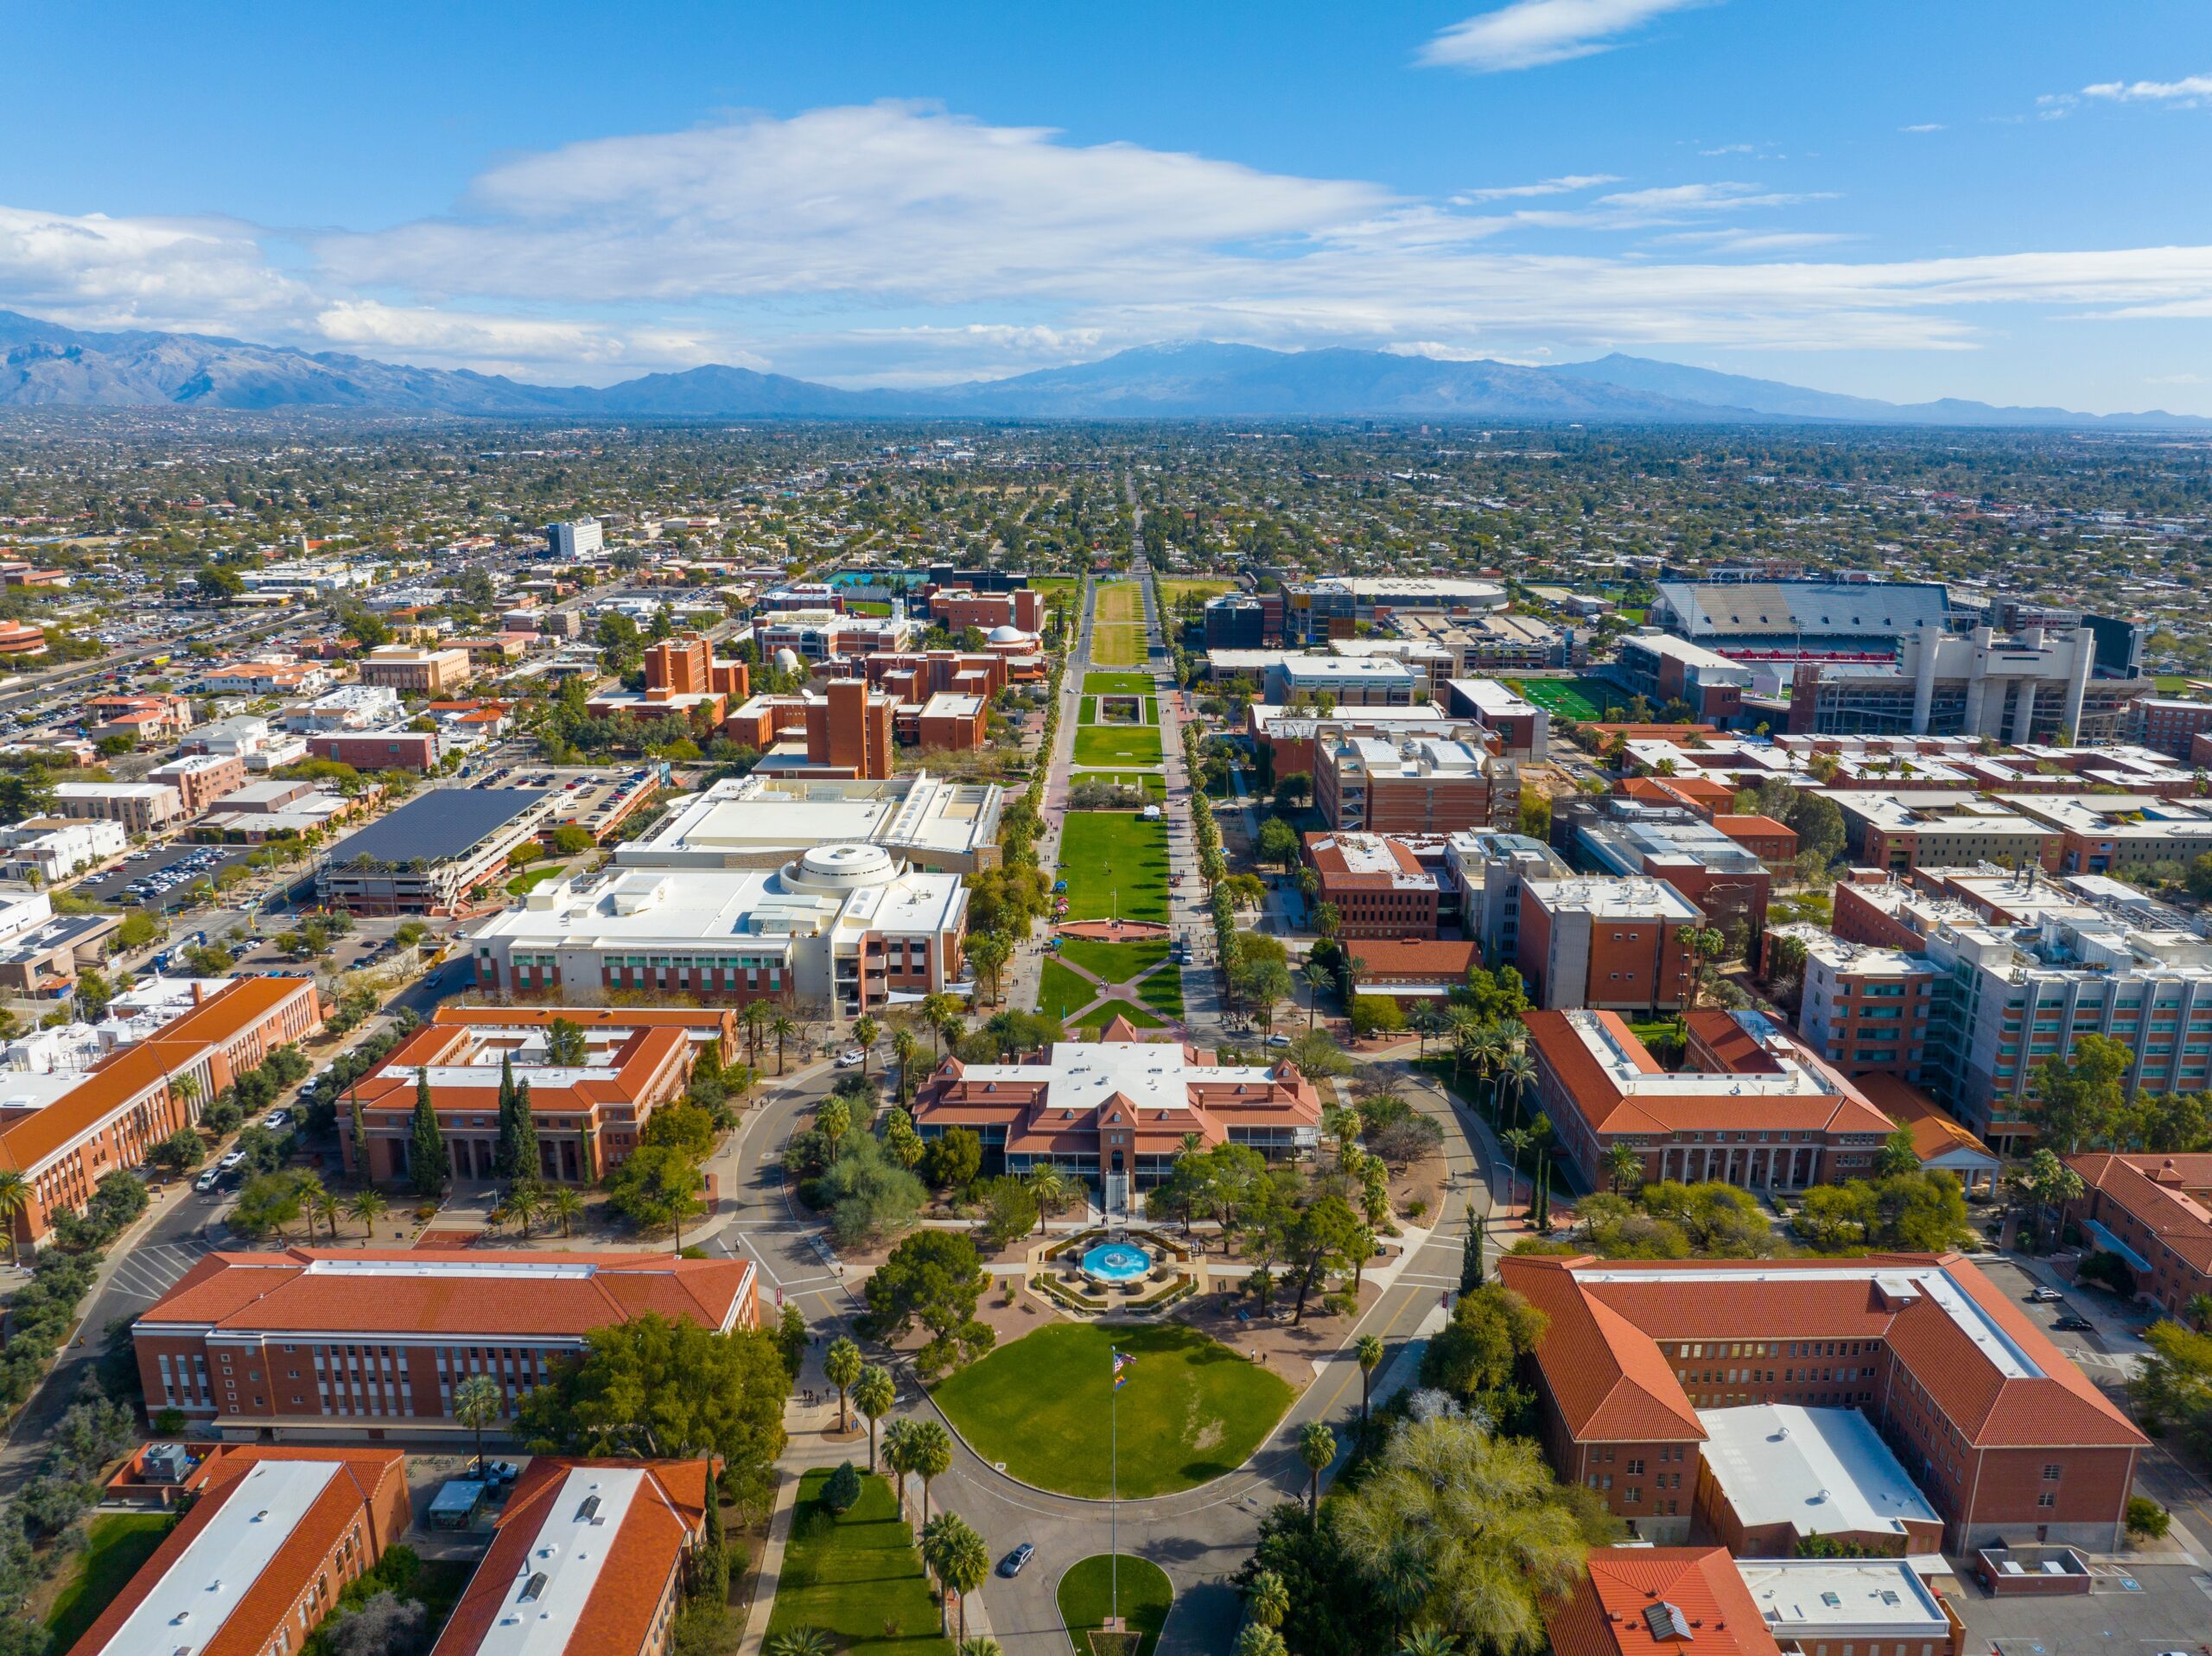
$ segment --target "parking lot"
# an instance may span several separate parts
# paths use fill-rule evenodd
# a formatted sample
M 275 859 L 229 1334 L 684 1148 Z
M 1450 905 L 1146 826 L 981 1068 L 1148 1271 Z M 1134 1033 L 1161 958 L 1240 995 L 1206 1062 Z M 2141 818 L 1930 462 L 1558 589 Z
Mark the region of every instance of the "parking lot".
M 100 901 L 138 904 L 151 909 L 182 907 L 189 887 L 202 879 L 212 880 L 224 866 L 243 864 L 252 847 L 175 844 L 135 853 L 112 872 L 85 882 L 79 889 Z

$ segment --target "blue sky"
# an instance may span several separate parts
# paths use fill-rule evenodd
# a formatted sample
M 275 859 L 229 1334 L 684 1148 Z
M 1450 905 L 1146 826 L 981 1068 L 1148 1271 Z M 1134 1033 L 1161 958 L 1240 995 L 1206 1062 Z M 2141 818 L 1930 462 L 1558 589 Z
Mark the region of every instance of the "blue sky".
M 1508 5 L 103 5 L 11 7 L 10 98 L 0 104 L 0 305 L 89 326 L 180 328 L 565 383 L 724 360 L 848 384 L 911 384 L 1019 372 L 1157 339 L 1210 338 L 1557 362 L 1620 350 L 1866 394 L 2212 412 L 2212 6 L 2200 1 L 1519 0 Z

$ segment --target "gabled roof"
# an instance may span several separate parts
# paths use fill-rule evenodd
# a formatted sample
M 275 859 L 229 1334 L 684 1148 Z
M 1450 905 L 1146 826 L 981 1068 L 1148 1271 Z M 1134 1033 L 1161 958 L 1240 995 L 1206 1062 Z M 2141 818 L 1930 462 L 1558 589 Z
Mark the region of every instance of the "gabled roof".
M 1571 1593 L 1543 1608 L 1554 1656 L 1655 1656 L 1658 1653 L 1681 1653 L 1682 1656 L 1779 1656 L 1779 1648 L 1728 1552 L 1720 1546 L 1596 1548 L 1588 1552 L 1585 1577 Z
M 1651 1441 L 1702 1440 L 1707 1434 L 1686 1394 L 1654 1342 L 1610 1307 L 1580 1289 L 1567 1260 L 1553 1257 L 1510 1255 L 1499 1261 L 1499 1278 L 1547 1315 L 1550 1323 L 1535 1353 L 1548 1388 L 1573 1436 L 1580 1441 Z
M 2200 1272 L 2212 1272 L 2212 1154 L 2151 1154 L 2101 1153 L 2072 1157 L 2068 1163 L 2087 1183 L 2142 1223 L 2158 1240 Z

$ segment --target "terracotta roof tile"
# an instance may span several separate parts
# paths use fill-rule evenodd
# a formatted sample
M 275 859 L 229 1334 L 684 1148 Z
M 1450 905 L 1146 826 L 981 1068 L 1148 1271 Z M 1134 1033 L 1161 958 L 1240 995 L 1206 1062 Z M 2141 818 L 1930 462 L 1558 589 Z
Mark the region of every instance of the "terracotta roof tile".
M 2084 1182 L 2143 1224 L 2159 1240 L 2200 1272 L 2212 1272 L 2212 1154 L 2101 1153 L 2069 1158 L 2068 1164 L 2082 1176 Z
M 1662 1652 L 1672 1656 L 1779 1656 L 1779 1648 L 1728 1552 L 1720 1546 L 1598 1548 L 1589 1551 L 1586 1574 L 1572 1594 L 1545 1607 L 1544 1615 L 1554 1656 L 1642 1656 Z M 1661 1637 L 1646 1612 L 1654 1606 L 1671 1606 L 1688 1626 L 1690 1638 Z

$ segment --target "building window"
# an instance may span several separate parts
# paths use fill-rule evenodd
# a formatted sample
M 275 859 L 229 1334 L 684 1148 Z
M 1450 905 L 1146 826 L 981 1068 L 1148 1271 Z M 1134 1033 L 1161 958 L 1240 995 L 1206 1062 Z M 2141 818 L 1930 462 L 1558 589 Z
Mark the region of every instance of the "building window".
M 2056 1491 L 2044 1491 L 2038 1494 L 2037 1503 L 2038 1508 L 2052 1508 L 2056 1507 Z
M 2056 1482 L 2062 1477 L 2063 1469 L 2060 1464 L 2048 1463 L 2043 1467 L 2042 1479 L 2046 1482 Z

